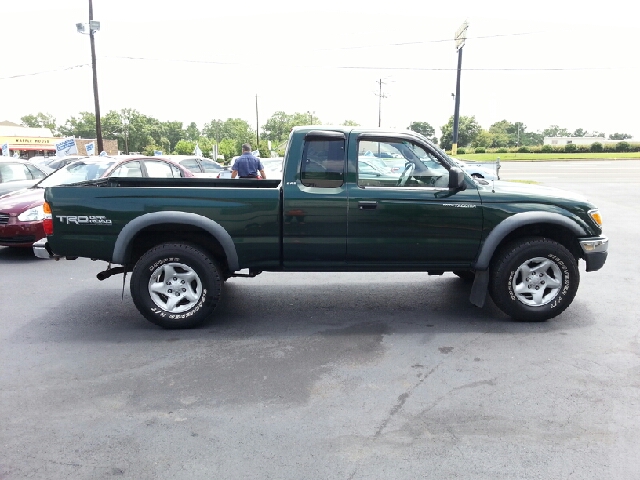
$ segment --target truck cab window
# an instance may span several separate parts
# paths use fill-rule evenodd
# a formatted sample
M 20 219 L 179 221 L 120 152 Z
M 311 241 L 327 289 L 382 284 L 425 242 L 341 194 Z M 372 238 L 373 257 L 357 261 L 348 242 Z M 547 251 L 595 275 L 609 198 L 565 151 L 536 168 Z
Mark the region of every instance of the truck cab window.
M 345 156 L 345 144 L 344 139 L 309 139 L 305 143 L 300 171 L 300 178 L 303 185 L 312 187 L 333 188 L 342 186 L 344 182 Z
M 384 141 L 366 140 L 360 140 L 358 146 L 358 185 L 364 187 L 423 187 L 448 188 L 449 172 L 436 156 L 419 145 L 403 139 L 397 139 L 397 141 L 389 140 Z

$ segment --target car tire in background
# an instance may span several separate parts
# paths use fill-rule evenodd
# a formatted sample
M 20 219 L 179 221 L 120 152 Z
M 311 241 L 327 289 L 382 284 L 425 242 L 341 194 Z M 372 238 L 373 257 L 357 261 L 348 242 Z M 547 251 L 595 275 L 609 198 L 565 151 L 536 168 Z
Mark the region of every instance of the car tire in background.
M 203 323 L 214 311 L 220 298 L 223 280 L 219 267 L 214 260 L 196 246 L 176 243 L 165 243 L 151 248 L 139 259 L 134 268 L 130 283 L 130 290 L 135 305 L 142 315 L 153 323 L 167 329 L 193 328 Z

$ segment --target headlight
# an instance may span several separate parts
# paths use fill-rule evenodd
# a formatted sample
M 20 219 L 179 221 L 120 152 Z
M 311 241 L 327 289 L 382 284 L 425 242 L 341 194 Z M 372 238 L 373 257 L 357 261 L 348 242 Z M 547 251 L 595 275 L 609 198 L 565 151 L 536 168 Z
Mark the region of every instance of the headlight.
M 602 225 L 602 219 L 598 209 L 593 209 L 588 212 L 588 213 L 595 223 L 601 227 Z
M 17 217 L 19 221 L 39 221 L 44 219 L 44 213 L 43 206 L 42 205 L 29 209 L 22 213 Z

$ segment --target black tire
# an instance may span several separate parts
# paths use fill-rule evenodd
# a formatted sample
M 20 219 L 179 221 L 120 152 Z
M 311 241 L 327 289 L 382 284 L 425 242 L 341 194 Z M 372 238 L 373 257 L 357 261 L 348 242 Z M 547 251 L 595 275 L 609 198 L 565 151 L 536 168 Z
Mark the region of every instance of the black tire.
M 166 243 L 156 246 L 145 253 L 135 265 L 130 282 L 130 290 L 135 305 L 142 315 L 151 322 L 166 329 L 177 329 L 192 328 L 200 325 L 213 313 L 220 298 L 223 279 L 220 269 L 214 260 L 195 246 L 183 244 Z
M 572 302 L 576 294 L 580 280 L 577 262 L 573 255 L 562 245 L 549 239 L 536 237 L 518 240 L 510 244 L 499 252 L 492 264 L 489 292 L 494 302 L 502 311 L 516 320 L 525 321 L 545 321 L 562 313 Z
M 461 279 L 466 282 L 472 282 L 475 278 L 475 272 L 471 271 L 468 271 L 462 270 L 460 271 L 453 271 L 452 273 L 457 276 Z

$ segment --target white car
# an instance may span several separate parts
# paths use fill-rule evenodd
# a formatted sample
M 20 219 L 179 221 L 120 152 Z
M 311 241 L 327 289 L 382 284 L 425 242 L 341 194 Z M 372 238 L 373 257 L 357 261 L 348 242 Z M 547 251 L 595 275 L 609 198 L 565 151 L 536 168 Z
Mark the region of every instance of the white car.
M 476 178 L 488 180 L 500 180 L 499 176 L 496 170 L 490 169 L 483 166 L 478 165 L 465 162 L 461 160 L 450 157 L 453 162 L 467 173 L 473 177 Z

